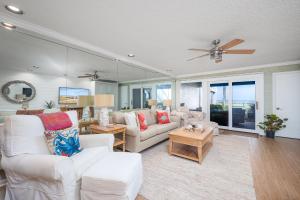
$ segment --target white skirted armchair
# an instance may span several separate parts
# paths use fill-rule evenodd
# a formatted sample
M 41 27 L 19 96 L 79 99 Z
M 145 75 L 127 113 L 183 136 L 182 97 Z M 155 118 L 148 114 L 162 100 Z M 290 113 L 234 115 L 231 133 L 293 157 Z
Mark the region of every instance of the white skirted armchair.
M 219 135 L 219 128 L 217 123 L 215 122 L 210 121 L 206 116 L 207 115 L 203 112 L 195 111 L 190 111 L 187 107 L 183 106 L 181 106 L 176 110 L 172 111 L 172 113 L 170 114 L 180 117 L 181 121 L 181 126 L 186 126 L 190 124 L 200 124 L 204 126 L 204 128 L 207 127 L 212 127 L 213 129 L 213 134 L 215 135 Z
M 67 157 L 54 155 L 50 155 L 44 137 L 44 128 L 40 119 L 36 116 L 30 116 L 16 115 L 6 118 L 5 122 L 4 137 L 1 138 L 2 143 L 1 153 L 2 151 L 1 167 L 4 169 L 7 179 L 6 193 L 5 200 L 41 200 L 45 199 L 58 200 L 90 200 L 97 199 L 134 200 L 142 184 L 142 166 L 140 154 L 133 153 L 113 152 L 113 146 L 114 138 L 112 134 L 92 135 L 80 135 L 80 141 L 83 151 L 71 157 Z M 72 121 L 73 125 L 78 127 L 77 114 L 74 110 L 67 113 Z M 113 171 L 114 165 L 121 166 L 122 170 L 117 172 Z

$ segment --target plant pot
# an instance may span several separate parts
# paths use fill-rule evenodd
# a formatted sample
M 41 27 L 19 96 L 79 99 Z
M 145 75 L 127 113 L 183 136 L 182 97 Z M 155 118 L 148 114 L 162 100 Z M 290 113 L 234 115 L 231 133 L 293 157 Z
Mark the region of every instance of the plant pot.
M 275 131 L 266 131 L 266 137 L 270 138 L 274 138 L 275 136 Z

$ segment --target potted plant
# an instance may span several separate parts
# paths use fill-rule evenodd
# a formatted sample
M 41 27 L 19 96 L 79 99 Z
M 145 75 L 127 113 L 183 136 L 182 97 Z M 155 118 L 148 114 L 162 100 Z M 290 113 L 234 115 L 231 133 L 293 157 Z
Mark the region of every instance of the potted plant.
M 51 109 L 55 107 L 55 105 L 54 101 L 50 100 L 52 101 L 47 102 L 46 100 L 45 102 L 45 106 L 47 109 Z
M 274 138 L 275 134 L 275 132 L 281 129 L 286 127 L 285 123 L 288 119 L 286 118 L 282 119 L 277 116 L 278 115 L 273 114 L 269 114 L 264 116 L 265 120 L 264 121 L 259 123 L 258 126 L 260 128 L 265 131 L 267 137 L 272 138 Z

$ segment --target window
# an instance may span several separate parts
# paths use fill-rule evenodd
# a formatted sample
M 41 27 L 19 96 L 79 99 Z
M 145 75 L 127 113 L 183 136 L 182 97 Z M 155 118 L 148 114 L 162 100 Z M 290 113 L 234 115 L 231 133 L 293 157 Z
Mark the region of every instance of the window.
M 129 93 L 128 89 L 129 90 L 128 86 L 124 85 L 126 86 L 120 86 L 120 109 L 129 109 Z
M 180 103 L 185 105 L 185 106 L 191 110 L 201 111 L 202 110 L 201 105 L 202 87 L 202 83 L 200 82 L 195 82 L 191 83 L 183 83 L 181 84 L 180 93 Z
M 149 108 L 148 101 L 149 99 L 150 101 L 151 97 L 152 88 L 143 88 L 143 108 Z
M 160 84 L 162 85 L 157 85 L 156 89 L 157 97 L 157 107 L 162 108 L 163 106 L 163 101 L 169 99 L 173 98 L 172 97 L 171 90 L 171 84 Z

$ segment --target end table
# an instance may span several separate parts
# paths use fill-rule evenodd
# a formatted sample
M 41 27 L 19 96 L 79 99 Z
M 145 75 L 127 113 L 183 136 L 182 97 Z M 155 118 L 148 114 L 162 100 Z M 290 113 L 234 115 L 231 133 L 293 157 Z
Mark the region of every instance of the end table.
M 123 152 L 125 152 L 125 148 L 126 140 L 125 136 L 126 134 L 126 125 L 116 124 L 111 126 L 105 127 L 98 125 L 91 125 L 90 128 L 91 132 L 97 134 L 114 134 L 114 135 L 118 134 L 122 134 L 122 139 L 116 138 L 115 136 L 115 139 L 113 147 L 121 146 L 122 144 L 122 148 Z
M 88 130 L 90 126 L 90 125 L 95 124 L 95 125 L 98 124 L 98 120 L 94 119 L 91 119 L 87 120 L 79 120 L 79 124 L 78 126 L 79 130 L 79 134 L 82 134 L 82 128 L 85 128 L 85 130 Z

